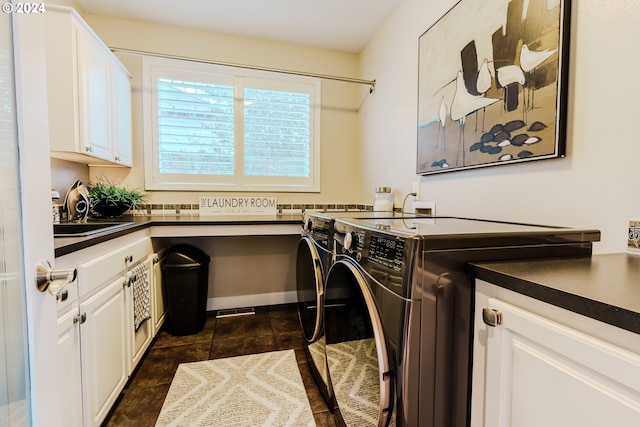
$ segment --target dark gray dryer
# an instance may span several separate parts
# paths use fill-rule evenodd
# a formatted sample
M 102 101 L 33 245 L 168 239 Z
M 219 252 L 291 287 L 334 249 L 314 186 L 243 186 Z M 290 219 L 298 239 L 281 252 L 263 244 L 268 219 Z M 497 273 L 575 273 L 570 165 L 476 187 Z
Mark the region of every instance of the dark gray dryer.
M 467 271 L 467 264 L 474 261 L 590 255 L 593 241 L 599 240 L 600 234 L 598 230 L 583 230 L 457 218 L 398 218 L 389 220 L 371 219 L 336 219 L 334 229 L 335 257 L 326 279 L 325 300 L 325 334 L 329 376 L 334 391 L 336 421 L 338 425 L 355 426 L 468 427 L 470 422 L 470 392 L 474 291 L 474 281 Z
M 301 238 L 298 245 L 296 263 L 296 276 L 298 315 L 306 343 L 304 348 L 310 369 L 320 391 L 328 406 L 333 409 L 332 393 L 327 373 L 326 358 L 324 346 L 323 325 L 323 312 L 325 277 L 333 257 L 332 252 L 333 239 L 332 234 L 333 220 L 325 216 L 305 212 Z

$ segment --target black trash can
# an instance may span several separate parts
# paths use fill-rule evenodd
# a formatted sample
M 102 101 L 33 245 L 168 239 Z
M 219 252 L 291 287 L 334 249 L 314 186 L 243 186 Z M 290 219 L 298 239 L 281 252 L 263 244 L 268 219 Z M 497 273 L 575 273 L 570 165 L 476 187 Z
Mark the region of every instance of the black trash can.
M 167 305 L 166 320 L 167 331 L 174 335 L 188 335 L 195 334 L 201 331 L 205 324 L 208 287 L 208 279 L 210 256 L 198 248 L 185 244 L 179 244 L 170 248 L 169 252 L 162 265 L 163 283 Z

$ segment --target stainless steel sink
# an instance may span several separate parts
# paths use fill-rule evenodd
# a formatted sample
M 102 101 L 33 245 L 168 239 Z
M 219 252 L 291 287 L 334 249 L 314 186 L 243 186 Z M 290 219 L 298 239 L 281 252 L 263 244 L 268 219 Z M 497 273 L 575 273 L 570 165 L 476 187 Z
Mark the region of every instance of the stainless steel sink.
M 54 237 L 81 237 L 106 232 L 111 232 L 127 226 L 133 224 L 133 222 L 80 222 L 76 223 L 71 222 L 65 223 L 53 224 Z

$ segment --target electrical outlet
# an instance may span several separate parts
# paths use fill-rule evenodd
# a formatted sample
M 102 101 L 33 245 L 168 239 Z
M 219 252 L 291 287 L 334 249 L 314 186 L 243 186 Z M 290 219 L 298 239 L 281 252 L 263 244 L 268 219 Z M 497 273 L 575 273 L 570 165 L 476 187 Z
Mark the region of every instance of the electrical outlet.
M 412 193 L 415 193 L 414 200 L 419 200 L 420 198 L 420 182 L 413 182 L 412 187 Z
M 415 213 L 419 214 L 424 215 L 436 216 L 436 206 L 435 202 L 427 202 L 415 201 L 414 204 Z

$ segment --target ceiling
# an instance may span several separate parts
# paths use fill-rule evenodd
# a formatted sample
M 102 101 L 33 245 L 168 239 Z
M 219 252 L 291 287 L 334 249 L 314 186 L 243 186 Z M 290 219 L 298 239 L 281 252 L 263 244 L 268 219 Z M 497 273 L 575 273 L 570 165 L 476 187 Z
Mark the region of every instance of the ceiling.
M 224 0 L 76 0 L 86 12 L 133 19 L 228 34 L 297 44 L 356 53 L 360 52 L 396 7 L 403 0 Z

